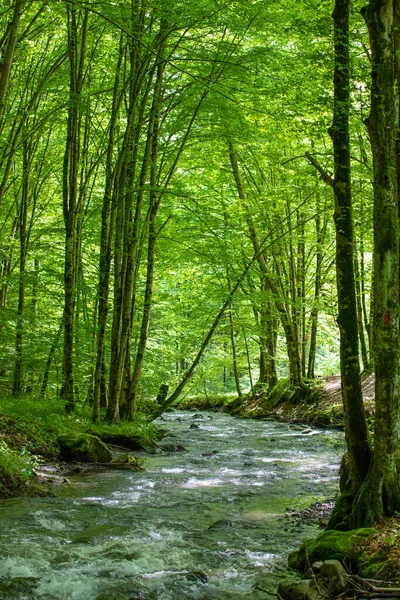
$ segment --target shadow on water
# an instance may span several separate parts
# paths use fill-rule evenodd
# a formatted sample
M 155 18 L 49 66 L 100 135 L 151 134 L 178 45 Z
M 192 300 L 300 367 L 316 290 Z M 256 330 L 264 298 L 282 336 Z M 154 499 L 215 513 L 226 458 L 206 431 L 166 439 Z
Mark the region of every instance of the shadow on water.
M 315 430 L 268 421 L 241 420 L 222 414 L 175 412 L 165 415 L 163 425 L 175 436 L 162 442 L 171 450 L 179 443 L 185 450 L 144 456 L 145 471 L 135 473 L 123 471 L 83 474 L 70 477 L 71 485 L 57 489 L 57 497 L 5 501 L 1 503 L 2 523 L 0 534 L 0 600 L 50 599 L 57 600 L 183 600 L 268 599 L 286 570 L 287 554 L 303 540 L 316 534 L 319 526 L 290 522 L 285 516 L 288 508 L 299 510 L 336 493 L 338 466 L 343 449 L 343 434 L 337 431 Z

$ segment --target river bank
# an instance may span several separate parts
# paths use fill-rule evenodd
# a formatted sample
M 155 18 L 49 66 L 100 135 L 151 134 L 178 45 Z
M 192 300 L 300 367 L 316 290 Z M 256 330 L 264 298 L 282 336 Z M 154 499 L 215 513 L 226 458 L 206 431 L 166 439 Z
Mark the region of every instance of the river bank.
M 239 398 L 235 395 L 217 396 L 188 397 L 178 404 L 179 409 L 190 410 L 203 410 L 220 411 L 236 415 L 242 418 L 251 418 L 255 419 L 270 418 L 289 423 L 305 424 L 318 427 L 343 428 L 344 424 L 340 374 L 305 382 L 303 389 L 294 388 L 287 379 L 281 379 L 271 391 L 260 386 Z M 365 408 L 368 420 L 372 420 L 374 416 L 374 374 L 365 374 L 362 379 L 362 387 Z
M 10 398 L 0 400 L 0 498 L 27 497 L 48 495 L 52 494 L 53 486 L 62 483 L 67 474 L 77 468 L 77 462 L 81 470 L 100 463 L 108 468 L 115 468 L 119 465 L 124 468 L 140 469 L 140 465 L 128 454 L 129 450 L 146 450 L 152 452 L 164 434 L 161 428 L 142 420 L 136 423 L 125 424 L 116 426 L 104 424 L 93 426 L 90 421 L 90 416 L 84 406 L 75 415 L 66 415 L 60 403 L 24 400 L 24 413 L 20 408 L 17 400 Z

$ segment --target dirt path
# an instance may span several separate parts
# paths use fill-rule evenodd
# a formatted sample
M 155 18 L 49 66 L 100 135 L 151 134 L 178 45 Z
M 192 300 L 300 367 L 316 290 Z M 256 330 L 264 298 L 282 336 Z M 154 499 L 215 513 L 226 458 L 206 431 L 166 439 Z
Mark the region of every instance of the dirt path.
M 322 378 L 324 382 L 327 395 L 331 404 L 342 404 L 341 383 L 341 375 L 336 375 Z M 362 377 L 362 389 L 364 401 L 366 409 L 373 410 L 374 404 L 374 388 L 375 378 L 374 374 L 369 374 Z

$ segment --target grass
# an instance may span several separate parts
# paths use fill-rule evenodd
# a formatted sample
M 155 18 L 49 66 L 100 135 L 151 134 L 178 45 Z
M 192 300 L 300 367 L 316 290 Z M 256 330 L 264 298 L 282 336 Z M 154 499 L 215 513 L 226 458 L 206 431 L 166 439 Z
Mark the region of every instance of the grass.
M 59 458 L 59 447 L 57 441 L 59 435 L 65 433 L 82 433 L 89 429 L 98 434 L 114 433 L 137 436 L 143 440 L 143 446 L 152 445 L 159 437 L 160 433 L 157 427 L 142 418 L 132 423 L 114 424 L 110 425 L 105 423 L 93 425 L 91 421 L 91 407 L 86 404 L 77 404 L 76 410 L 70 414 L 65 413 L 63 401 L 52 398 L 44 399 L 37 397 L 24 396 L 19 398 L 9 397 L 0 398 L 0 497 L 8 497 L 18 495 L 31 495 L 34 491 L 35 486 L 32 478 L 32 467 L 36 466 L 41 462 L 57 462 Z

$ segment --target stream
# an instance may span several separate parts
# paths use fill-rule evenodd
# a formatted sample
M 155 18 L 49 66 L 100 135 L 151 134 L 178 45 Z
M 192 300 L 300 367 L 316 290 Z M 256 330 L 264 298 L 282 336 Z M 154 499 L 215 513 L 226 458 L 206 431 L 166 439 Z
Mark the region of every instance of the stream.
M 145 470 L 138 472 L 109 470 L 68 475 L 70 484 L 55 488 L 55 497 L 1 500 L 0 557 L 0 600 L 51 600 L 248 600 L 269 600 L 282 577 L 287 577 L 287 555 L 305 539 L 315 536 L 321 528 L 289 519 L 286 513 L 307 508 L 312 503 L 334 497 L 338 488 L 338 467 L 344 448 L 343 432 L 285 424 L 267 420 L 245 420 L 219 413 L 173 411 L 157 422 L 177 437 L 165 438 L 161 444 L 181 444 L 185 450 L 150 455 L 140 453 Z

